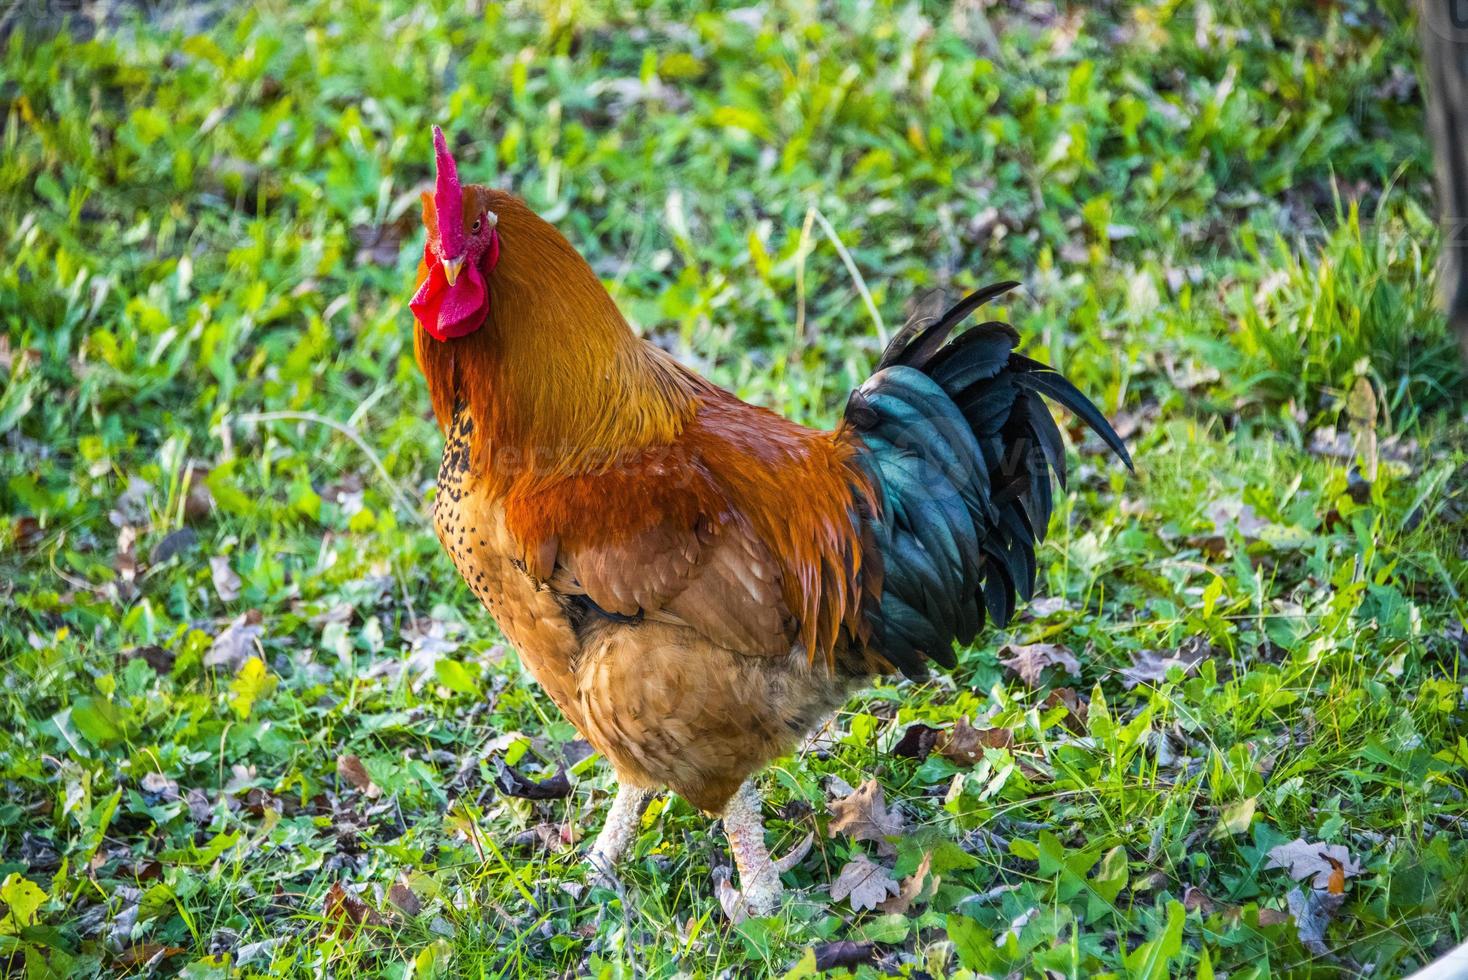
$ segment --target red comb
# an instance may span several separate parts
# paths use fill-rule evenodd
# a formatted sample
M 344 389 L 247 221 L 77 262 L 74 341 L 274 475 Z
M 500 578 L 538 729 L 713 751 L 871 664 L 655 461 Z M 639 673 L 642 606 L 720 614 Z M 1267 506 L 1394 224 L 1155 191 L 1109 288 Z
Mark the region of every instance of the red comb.
M 447 258 L 456 258 L 464 253 L 467 245 L 463 227 L 463 196 L 455 162 L 448 148 L 443 132 L 437 125 L 433 127 L 437 174 L 436 179 L 435 208 L 437 213 L 440 244 L 442 255 Z

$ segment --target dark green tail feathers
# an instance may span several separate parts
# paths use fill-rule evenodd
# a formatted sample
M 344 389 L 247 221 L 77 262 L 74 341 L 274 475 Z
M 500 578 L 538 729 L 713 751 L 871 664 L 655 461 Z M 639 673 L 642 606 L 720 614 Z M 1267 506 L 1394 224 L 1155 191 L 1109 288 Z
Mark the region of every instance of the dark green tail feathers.
M 1047 366 L 1015 352 L 1019 335 L 1006 323 L 984 322 L 948 341 L 955 328 L 980 306 L 1019 285 L 1006 281 L 975 291 L 935 319 L 913 318 L 888 345 L 873 376 L 851 394 L 844 421 L 861 445 L 861 458 L 882 498 L 880 512 L 869 517 L 870 531 L 883 565 L 882 592 L 866 613 L 873 648 L 907 676 L 922 676 L 927 659 L 953 668 L 955 643 L 969 645 L 988 618 L 1003 627 L 1013 615 L 1017 599 L 1030 600 L 1036 579 L 1035 545 L 1044 538 L 1052 510 L 1051 473 L 1065 486 L 1066 461 L 1060 432 L 1046 402 L 1057 402 L 1087 424 L 1130 469 L 1131 461 L 1124 443 L 1094 404 L 1064 377 Z

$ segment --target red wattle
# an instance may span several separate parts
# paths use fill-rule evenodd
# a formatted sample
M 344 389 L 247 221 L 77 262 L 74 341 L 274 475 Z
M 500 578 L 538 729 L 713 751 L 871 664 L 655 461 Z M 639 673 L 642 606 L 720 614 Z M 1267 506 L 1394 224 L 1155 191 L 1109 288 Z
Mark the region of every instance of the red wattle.
M 431 247 L 425 246 L 424 261 L 428 268 L 428 275 L 410 302 L 410 308 L 418 321 L 431 336 L 440 341 L 466 336 L 483 326 L 489 311 L 489 297 L 484 275 L 494 268 L 499 256 L 499 236 L 492 231 L 488 250 L 479 264 L 465 266 L 453 285 L 449 285 L 440 260 Z

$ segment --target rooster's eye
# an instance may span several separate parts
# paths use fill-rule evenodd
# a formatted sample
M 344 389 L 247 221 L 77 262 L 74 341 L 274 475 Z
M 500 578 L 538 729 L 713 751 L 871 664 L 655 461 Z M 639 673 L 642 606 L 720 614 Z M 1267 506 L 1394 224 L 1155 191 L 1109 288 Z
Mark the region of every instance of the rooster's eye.
M 476 234 L 480 231 L 483 218 L 476 218 L 471 230 L 471 234 Z

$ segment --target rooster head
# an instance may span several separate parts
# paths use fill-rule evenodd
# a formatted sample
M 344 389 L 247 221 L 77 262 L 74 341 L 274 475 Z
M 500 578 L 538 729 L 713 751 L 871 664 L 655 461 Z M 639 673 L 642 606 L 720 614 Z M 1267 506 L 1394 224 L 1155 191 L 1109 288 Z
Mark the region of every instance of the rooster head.
M 490 189 L 479 185 L 461 186 L 455 162 L 440 128 L 433 127 L 436 167 L 435 192 L 423 194 L 423 220 L 428 233 L 419 285 L 409 308 L 428 334 L 441 342 L 468 335 L 483 326 L 488 316 L 490 300 L 486 279 L 499 260 L 500 242 L 497 214 L 489 208 Z

